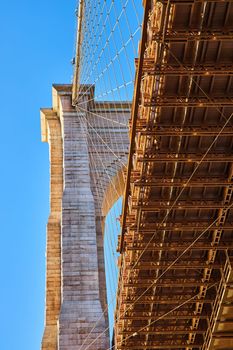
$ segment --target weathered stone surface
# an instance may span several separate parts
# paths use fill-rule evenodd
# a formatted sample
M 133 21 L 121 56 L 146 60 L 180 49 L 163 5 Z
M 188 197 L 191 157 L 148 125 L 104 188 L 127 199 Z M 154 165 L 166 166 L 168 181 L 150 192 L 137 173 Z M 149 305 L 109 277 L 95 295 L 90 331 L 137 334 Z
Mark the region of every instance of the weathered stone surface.
M 126 162 L 128 147 L 127 127 L 120 130 L 122 139 L 117 138 L 113 128 L 111 133 L 105 131 L 111 123 L 106 120 L 99 123 L 98 116 L 94 116 L 91 112 L 76 111 L 71 104 L 71 89 L 69 85 L 53 87 L 53 110 L 43 109 L 41 114 L 42 122 L 42 140 L 50 143 L 51 180 L 50 191 L 51 212 L 47 227 L 47 257 L 46 308 L 45 330 L 42 345 L 42 350 L 79 350 L 85 340 L 85 346 L 96 340 L 89 349 L 105 349 L 109 348 L 108 333 L 103 331 L 108 327 L 107 312 L 103 317 L 103 311 L 106 307 L 106 294 L 103 247 L 103 239 L 104 217 L 119 194 L 123 192 L 122 164 Z M 129 114 L 129 110 L 123 110 L 120 105 L 118 115 L 113 111 L 108 118 L 117 118 L 126 122 Z M 103 142 L 101 143 L 94 130 L 96 126 Z M 108 107 L 98 102 L 98 110 Z M 98 319 L 98 323 L 92 333 L 87 337 Z M 121 161 L 117 162 L 110 147 Z M 87 111 L 94 107 L 92 102 L 92 106 L 86 105 Z
M 57 322 L 60 310 L 61 296 L 61 248 L 60 244 L 61 238 L 61 204 L 63 189 L 63 170 L 62 147 L 61 129 L 60 122 L 56 114 L 53 110 L 45 109 L 41 111 L 41 119 L 44 132 L 46 129 L 46 134 L 43 135 L 43 141 L 48 141 L 50 150 L 50 214 L 47 226 L 46 259 L 46 301 L 45 324 L 45 329 L 42 342 L 42 350 L 50 350 L 57 349 Z

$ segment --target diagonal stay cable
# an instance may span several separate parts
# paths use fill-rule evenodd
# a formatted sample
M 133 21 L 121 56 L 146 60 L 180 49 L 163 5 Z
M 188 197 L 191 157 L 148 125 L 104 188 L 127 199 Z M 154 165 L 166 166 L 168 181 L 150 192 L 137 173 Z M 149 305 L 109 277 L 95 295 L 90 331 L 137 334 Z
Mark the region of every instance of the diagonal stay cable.
M 118 317 L 117 320 L 127 312 L 132 306 L 137 301 L 152 287 L 156 284 L 157 280 L 163 276 L 167 271 L 171 269 L 174 264 L 201 238 L 219 219 L 218 217 L 214 222 L 213 222 L 195 239 L 178 257 L 164 270 L 162 274 L 158 276 L 154 282 L 142 293 L 130 307 L 125 310 L 123 314 Z M 221 134 L 223 130 L 232 117 L 233 113 L 232 113 L 225 123 L 224 125 L 206 152 L 203 156 L 201 160 L 198 164 L 194 171 L 191 175 L 192 176 L 193 176 L 197 169 L 208 153 L 216 141 L 217 139 Z M 187 185 L 191 179 L 191 177 L 189 179 L 182 190 L 179 194 L 169 211 L 170 212 L 179 198 L 184 189 Z M 148 244 L 152 241 L 150 240 L 146 247 L 143 251 L 136 263 L 134 265 L 132 269 L 133 269 L 138 261 L 144 253 L 148 246 Z M 101 333 L 94 341 L 85 348 L 85 350 L 86 350 L 104 333 Z M 228 207 L 224 208 L 224 210 L 228 210 L 232 208 L 233 204 Z M 104 332 L 108 331 L 109 327 L 107 328 L 106 328 Z M 167 213 L 166 218 L 168 214 L 169 213 Z M 155 233 L 153 236 L 154 237 Z
M 122 51 L 126 49 L 126 47 L 130 41 L 132 41 L 134 37 L 140 28 L 140 25 L 133 34 L 131 33 L 130 37 L 120 49 L 117 53 L 113 59 L 111 59 L 109 64 L 105 67 L 105 71 L 108 69 L 117 58 Z M 111 36 L 115 30 L 115 26 L 118 25 L 119 27 L 119 19 L 125 11 L 126 6 L 123 6 L 123 9 L 118 17 L 116 21 L 116 23 L 110 34 Z M 99 60 L 104 52 L 102 48 L 100 55 L 99 55 L 97 60 L 92 68 L 92 72 L 93 71 L 95 67 L 93 67 L 98 65 Z M 110 41 L 110 36 L 109 36 L 105 43 L 104 47 L 106 47 L 109 45 Z M 96 78 L 94 83 L 99 80 L 99 79 L 103 74 L 103 72 L 101 72 L 99 76 Z M 103 28 L 102 32 L 106 31 L 105 30 L 106 24 Z M 89 79 L 87 78 L 85 82 L 84 83 Z M 91 75 L 90 73 L 88 77 Z M 127 1 L 126 3 L 128 3 L 128 0 Z M 90 61 L 89 59 L 88 61 Z
M 87 112 L 93 115 L 106 120 L 117 124 L 128 128 L 128 125 L 109 118 L 105 117 L 104 116 L 91 111 L 81 107 L 80 104 L 76 107 L 79 109 L 83 111 L 83 112 Z
M 120 29 L 119 23 L 123 13 L 125 13 L 129 0 L 126 0 L 126 1 L 123 6 L 122 4 L 122 9 L 118 17 L 117 18 L 115 23 L 114 26 L 111 26 L 112 29 L 111 30 L 109 37 L 108 37 L 104 46 L 101 51 L 100 57 L 101 56 L 106 46 L 106 44 L 108 44 L 117 27 Z M 104 30 L 105 32 L 106 24 L 107 20 L 110 20 L 110 13 L 113 7 L 114 8 L 115 8 L 115 4 L 114 0 L 112 0 L 110 8 L 107 14 L 106 19 L 102 27 L 104 27 L 103 28 L 99 36 L 99 39 L 97 43 L 95 41 L 95 46 L 97 49 L 100 40 L 102 37 Z M 92 67 L 92 69 L 90 73 L 88 72 L 89 73 L 87 79 L 90 77 L 93 71 L 94 67 Z M 91 50 L 92 52 L 92 58 L 95 53 L 96 50 Z M 94 65 L 95 67 L 98 63 L 98 60 L 96 61 Z M 137 11 L 135 11 L 136 17 L 138 16 Z M 132 32 L 131 35 L 131 40 L 133 37 Z M 125 44 L 123 44 L 123 49 L 125 46 Z M 90 66 L 93 66 L 91 65 L 93 64 L 89 63 Z
M 218 107 L 219 106 L 215 106 L 215 108 L 225 120 L 225 122 L 218 134 L 217 134 L 212 142 L 191 174 L 189 178 L 180 192 L 173 203 L 173 204 L 168 210 L 164 218 L 160 224 L 159 223 L 159 227 L 161 227 L 173 208 L 176 204 L 186 187 L 188 185 L 192 178 L 195 174 L 202 162 L 205 158 L 209 152 L 210 150 L 216 142 L 219 136 L 220 136 L 227 125 L 231 120 L 233 114 L 232 112 L 228 118 L 226 118 L 226 117 L 223 113 Z M 202 88 L 201 87 L 192 76 L 190 73 L 190 80 L 197 85 L 197 86 L 205 95 L 210 101 L 212 101 L 208 94 L 204 92 Z M 156 230 L 155 232 L 147 244 L 144 250 L 142 251 L 134 265 L 139 261 L 141 257 L 144 253 L 156 234 Z M 164 44 L 164 47 L 168 48 L 172 55 L 183 68 L 183 66 L 185 67 L 176 56 L 175 56 L 167 45 Z
M 142 327 L 137 331 L 133 333 L 120 342 L 118 345 L 120 345 L 122 344 L 129 339 L 136 336 L 136 335 L 146 328 L 150 327 L 153 324 L 157 322 L 167 316 L 171 313 L 177 310 L 202 294 L 199 292 L 183 302 L 177 306 L 166 312 L 148 324 Z M 207 291 L 208 290 L 218 285 L 219 282 L 216 282 L 207 287 Z M 114 348 L 116 346 L 114 345 L 110 347 L 106 350 L 110 350 Z M 187 346 L 188 348 L 188 345 Z
M 101 140 L 103 143 L 110 151 L 118 160 L 122 165 L 123 167 L 127 167 L 126 166 L 118 156 L 109 146 L 103 139 L 96 130 L 89 122 L 85 116 L 86 115 L 83 115 L 86 120 L 86 121 L 90 127 L 96 134 Z
M 82 62 L 86 57 L 86 53 L 90 52 L 90 47 L 91 39 L 96 37 L 96 35 L 98 32 L 98 27 L 99 29 L 101 19 L 104 13 L 104 9 L 106 5 L 106 0 L 102 0 L 104 3 L 101 9 L 101 5 L 101 0 L 98 0 L 96 5 L 96 0 L 93 5 L 89 2 L 85 4 L 86 9 L 87 8 L 92 9 L 92 11 L 88 11 L 89 15 L 92 14 L 92 17 L 88 20 L 86 20 L 86 11 L 82 21 L 89 24 L 87 25 L 83 24 L 83 28 L 82 32 L 84 33 L 84 37 L 82 43 L 83 48 L 82 51 Z
M 198 167 L 200 164 L 199 162 Z M 214 141 L 213 145 L 215 143 Z M 219 132 L 219 134 L 220 134 L 220 133 Z M 215 140 L 216 142 L 216 139 Z M 211 145 L 211 147 L 212 147 L 212 146 Z M 202 158 L 202 160 L 203 160 L 203 159 Z M 187 183 L 186 182 L 186 184 L 187 184 Z
M 91 330 L 88 334 L 81 346 L 80 350 L 82 350 L 84 345 L 91 335 L 96 327 L 96 326 L 108 310 L 108 307 L 114 303 L 116 296 L 117 295 L 114 295 L 106 306 L 102 313 L 93 326 Z M 102 165 L 104 170 L 109 178 L 110 181 L 113 182 L 112 181 L 108 173 L 106 168 L 103 163 L 102 159 L 93 141 L 86 125 L 85 126 L 85 132 L 86 132 L 89 139 L 94 148 L 97 155 Z M 91 159 L 91 165 L 92 163 L 95 170 L 98 174 L 99 178 L 101 177 L 93 159 Z M 98 188 L 95 177 L 94 178 L 94 179 L 96 190 L 98 194 L 98 198 L 99 200 L 101 199 L 101 195 L 99 193 Z M 116 193 L 120 198 L 120 195 L 115 187 L 115 186 L 112 182 L 113 187 L 116 192 Z M 85 123 L 82 123 L 82 127 L 83 129 L 83 124 Z M 111 244 L 112 249 L 113 251 L 113 248 Z M 103 192 L 103 188 L 102 186 L 102 190 Z M 108 202 L 108 198 L 106 198 L 107 200 Z M 99 206 L 100 207 L 101 207 L 100 203 Z M 81 119 L 83 118 L 82 116 Z M 111 220 L 112 222 L 112 217 Z
M 223 116 L 226 121 L 225 122 L 218 134 L 217 134 L 212 142 L 200 160 L 187 181 L 184 185 L 184 186 L 176 198 L 173 204 L 168 210 L 165 216 L 162 221 L 159 225 L 159 227 L 162 225 L 167 218 L 173 208 L 176 204 L 181 195 L 192 178 L 198 169 L 200 165 L 205 158 L 207 154 L 208 154 L 210 150 L 216 142 L 218 138 L 222 133 L 227 124 L 229 123 L 233 115 L 233 112 L 227 119 L 225 116 L 218 108 L 219 107 L 214 107 L 217 109 L 221 116 Z M 156 230 L 155 232 L 147 244 L 144 250 L 142 251 L 134 265 L 135 267 L 135 265 L 144 253 L 156 234 Z M 207 97 L 207 98 L 211 100 L 210 98 L 201 88 L 196 82 L 193 78 L 194 77 L 190 76 L 190 80 L 197 84 L 198 87 L 204 92 Z M 180 65 L 184 66 L 182 64 L 175 55 L 172 56 L 175 58 Z M 165 48 L 167 47 L 163 42 L 162 44 Z
M 93 70 L 94 71 L 100 60 L 102 55 L 109 44 L 111 37 L 119 24 L 119 21 L 123 13 L 123 10 L 122 10 L 116 21 L 114 26 L 111 30 L 109 35 L 104 46 L 102 48 L 99 55 L 98 56 L 96 61 L 92 67 L 90 72 L 87 72 L 87 77 L 83 84 L 85 84 L 92 74 Z M 107 22 L 112 9 L 113 9 L 114 0 L 111 1 L 110 9 L 109 9 L 104 23 L 102 27 L 104 27 L 103 28 L 99 36 L 99 39 L 97 43 L 96 42 L 96 46 L 97 48 L 99 44 L 99 40 L 103 37 L 102 36 L 105 31 L 106 25 Z M 125 2 L 126 6 L 129 0 L 126 0 L 126 4 Z
M 193 245 L 214 225 L 219 221 L 219 217 L 218 217 L 204 230 L 199 234 L 195 240 L 193 240 L 191 244 L 175 259 L 174 260 L 155 280 L 147 287 L 145 291 L 141 293 L 131 305 L 121 314 L 117 317 L 115 321 L 117 322 L 121 317 L 125 315 L 127 311 L 131 309 L 134 304 L 151 288 L 152 288 L 163 275 L 174 266 L 179 259 L 192 248 Z M 100 337 L 109 330 L 108 326 L 103 332 L 96 337 L 84 350 L 86 350 Z M 232 208 L 233 208 L 233 202 L 232 204 L 224 208 L 223 210 L 227 211 Z
M 155 285 L 156 281 L 164 275 L 181 257 L 199 240 L 219 219 L 218 217 L 214 222 L 207 227 L 185 250 L 169 265 L 163 273 L 156 278 L 155 282 L 154 282 L 139 296 L 137 300 L 138 300 L 154 285 Z M 165 217 L 166 218 L 172 209 L 179 198 L 184 189 L 187 185 L 191 179 L 206 156 L 209 152 L 212 147 L 215 143 L 232 117 L 233 113 L 228 117 L 222 128 L 216 136 L 207 150 L 200 161 L 199 161 L 197 166 L 194 170 L 190 177 L 187 181 L 184 187 L 169 210 Z M 144 253 L 145 251 L 148 247 L 148 244 L 152 241 L 150 240 L 146 247 L 141 254 L 139 258 L 132 268 L 133 269 L 138 261 Z M 230 209 L 233 205 L 233 204 L 226 208 L 224 209 L 226 210 Z M 127 308 L 124 313 L 127 312 Z M 85 350 L 89 349 L 87 347 Z M 151 237 L 154 237 L 155 233 L 154 235 Z M 163 223 L 159 224 L 162 225 L 162 224 Z
M 87 92 L 91 90 L 91 89 L 99 80 L 105 73 L 113 64 L 117 59 L 122 52 L 124 51 L 125 47 L 129 44 L 132 39 L 137 33 L 140 29 L 140 27 L 137 27 L 137 28 L 133 34 L 131 35 L 124 45 L 119 49 L 115 55 L 105 67 L 99 74 L 95 79 L 93 83 L 88 87 Z M 98 64 L 101 57 L 104 52 L 105 51 L 103 51 L 100 56 L 98 62 L 96 60 L 95 65 L 97 65 Z M 89 78 L 89 75 L 83 83 L 82 81 L 82 83 L 84 86 L 87 82 Z M 109 42 L 107 42 L 105 46 L 109 45 Z M 95 68 L 93 65 L 92 72 Z
M 170 48 L 168 44 L 164 43 L 161 44 L 165 47 L 165 48 L 169 50 L 170 53 L 177 62 L 178 63 L 180 67 L 182 67 L 188 72 L 190 72 L 189 76 L 190 80 L 194 83 L 205 96 L 210 102 L 214 102 L 208 94 L 208 93 L 205 92 L 200 85 L 194 78 L 193 76 L 193 72 L 184 64 L 183 64 L 173 52 Z M 213 108 L 217 110 L 224 119 L 226 120 L 226 117 L 223 112 L 219 109 L 221 107 L 217 105 L 214 105 Z
M 101 137 L 97 131 L 87 120 L 88 125 L 94 130 L 99 139 L 104 143 L 111 152 L 118 160 L 121 165 L 123 165 L 122 161 L 121 161 L 122 145 L 122 143 L 120 149 L 116 149 L 116 151 L 112 151 L 114 150 L 104 141 L 103 137 Z M 113 146 L 112 138 L 113 134 L 112 129 L 107 127 L 106 125 L 104 128 L 103 124 L 101 125 L 98 124 L 98 119 L 94 122 L 97 123 L 97 127 L 99 127 L 103 130 L 104 134 L 104 138 L 105 136 L 107 140 L 109 138 L 111 146 Z M 120 157 L 119 158 L 118 152 L 120 153 Z M 126 165 L 124 162 L 124 166 L 126 167 Z M 87 119 L 85 115 L 82 116 L 85 117 Z M 100 121 L 103 122 L 103 120 Z M 107 131 L 105 129 L 106 127 Z M 107 133 L 108 131 L 108 135 Z M 124 151 L 123 153 L 125 153 Z
M 94 101 L 98 99 L 106 96 L 124 88 L 127 88 L 125 87 L 134 83 L 135 82 L 131 80 L 129 81 L 111 89 L 96 96 L 90 99 L 85 101 L 77 102 L 76 106 L 81 106 L 79 105 L 85 104 L 89 102 Z M 90 92 L 91 87 L 94 87 L 95 84 L 91 84 L 93 85 L 90 85 L 90 89 L 88 88 L 85 92 L 86 94 L 89 90 Z
M 169 270 L 174 266 L 177 261 L 190 249 L 191 249 L 194 244 L 210 229 L 213 225 L 219 221 L 219 218 L 217 218 L 196 238 L 173 262 L 155 279 L 155 281 L 138 297 L 130 307 L 144 295 L 151 287 L 155 285 L 158 280 L 159 279 Z M 233 114 L 233 113 L 232 113 L 216 137 L 202 158 L 202 159 L 198 164 L 199 167 L 204 158 L 206 156 L 210 149 L 216 141 L 229 121 Z M 132 269 L 136 266 L 136 264 L 140 258 L 147 248 L 148 243 L 146 247 L 143 251 L 139 258 L 134 265 Z M 226 210 L 230 209 L 233 205 L 232 203 L 231 205 L 223 209 Z M 85 348 L 85 350 L 89 349 L 88 348 L 95 340 Z M 186 183 L 186 186 L 191 179 L 191 176 Z M 123 315 L 127 312 L 129 308 L 124 311 Z M 109 328 L 109 327 L 104 331 L 105 333 Z M 122 315 L 121 315 L 117 318 L 119 319 Z M 198 170 L 197 169 L 196 167 L 194 171 Z M 175 202 L 174 202 L 172 206 L 173 207 Z M 193 176 L 194 174 L 190 175 Z M 183 187 L 182 192 L 184 189 Z M 178 199 L 177 197 L 176 202 Z M 179 196 L 181 195 L 180 193 Z M 97 340 L 98 336 L 96 339 Z
M 197 165 L 194 169 L 187 181 L 183 186 L 184 186 L 179 193 L 174 201 L 172 205 L 168 210 L 162 221 L 158 226 L 158 229 L 162 226 L 170 213 L 172 209 L 173 209 L 186 187 L 189 183 L 202 163 L 217 140 L 224 130 L 226 126 L 230 121 L 233 115 L 233 113 L 231 113 L 231 114 L 225 122 L 218 134 L 217 134 L 212 142 L 200 160 Z M 154 238 L 157 232 L 157 230 L 156 230 L 148 242 L 145 248 L 141 253 L 132 268 L 133 269 L 134 267 L 138 262 L 144 253 L 147 249 L 149 245 Z
M 106 174 L 116 193 L 119 198 L 120 196 L 120 195 L 117 190 L 106 168 L 106 166 L 104 166 L 103 161 L 93 141 L 89 132 L 89 131 L 86 130 L 88 137 L 91 143 L 95 149 L 97 155 Z
M 92 47 L 92 50 L 88 50 L 92 52 L 92 55 L 88 61 L 89 61 L 88 70 L 90 66 L 91 68 L 92 66 L 93 60 L 97 49 L 99 44 L 100 40 L 102 37 L 104 31 L 104 27 L 106 26 L 107 19 L 111 12 L 112 6 L 111 4 L 110 9 L 108 9 L 106 17 L 104 22 L 102 24 L 101 22 L 102 18 L 103 18 L 105 6 L 107 5 L 107 1 L 105 0 L 104 0 L 104 4 L 100 13 L 98 24 L 97 24 L 95 32 L 93 33 L 94 43 L 91 45 L 89 45 L 91 43 L 91 39 L 88 43 L 88 49 L 90 47 Z M 101 25 L 102 29 L 102 30 L 99 34 L 98 33 L 98 29 L 99 29 Z M 81 77 L 82 79 L 83 74 L 86 73 L 85 69 L 82 73 Z M 98 41 L 95 41 L 97 35 L 98 34 L 98 37 Z M 94 44 L 94 48 L 93 50 L 93 46 Z

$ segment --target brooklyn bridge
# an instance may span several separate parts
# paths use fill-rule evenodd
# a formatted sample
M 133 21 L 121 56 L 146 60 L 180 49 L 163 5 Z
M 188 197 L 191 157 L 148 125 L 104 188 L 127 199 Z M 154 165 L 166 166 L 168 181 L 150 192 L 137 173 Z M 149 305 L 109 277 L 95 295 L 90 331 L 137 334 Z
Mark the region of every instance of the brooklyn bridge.
M 74 70 L 71 84 L 52 85 L 52 108 L 41 108 L 41 125 L 42 141 L 49 143 L 50 165 L 50 212 L 47 227 L 45 326 L 41 350 L 172 350 L 233 350 L 233 111 L 233 0 L 142 0 L 80 0 L 77 9 L 77 34 L 75 54 L 72 62 Z

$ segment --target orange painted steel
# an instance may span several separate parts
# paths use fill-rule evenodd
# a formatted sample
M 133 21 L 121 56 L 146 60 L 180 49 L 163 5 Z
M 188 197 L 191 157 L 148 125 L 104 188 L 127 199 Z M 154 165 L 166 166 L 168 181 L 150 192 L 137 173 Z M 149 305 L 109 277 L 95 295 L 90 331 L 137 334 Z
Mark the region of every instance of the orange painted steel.
M 121 256 L 119 260 L 120 270 L 114 328 L 116 349 L 172 349 L 181 350 L 200 349 L 233 350 L 233 344 L 233 161 L 233 1 L 175 0 L 144 0 L 145 12 L 139 59 L 136 59 L 137 74 L 130 126 L 131 130 L 131 144 L 122 218 L 122 233 L 118 243 Z

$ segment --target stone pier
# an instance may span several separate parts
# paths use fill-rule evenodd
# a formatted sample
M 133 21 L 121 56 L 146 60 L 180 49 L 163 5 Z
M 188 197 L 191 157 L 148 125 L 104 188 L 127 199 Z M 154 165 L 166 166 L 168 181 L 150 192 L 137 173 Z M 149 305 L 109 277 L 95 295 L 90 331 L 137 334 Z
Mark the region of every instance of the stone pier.
M 50 153 L 50 214 L 47 227 L 46 269 L 46 304 L 45 329 L 42 344 L 42 350 L 74 350 L 83 349 L 90 345 L 89 349 L 101 350 L 109 348 L 108 331 L 104 332 L 108 326 L 107 312 L 103 313 L 106 308 L 106 293 L 103 248 L 103 232 L 105 216 L 117 198 L 116 193 L 122 194 L 124 186 L 122 166 L 127 161 L 128 141 L 127 124 L 130 112 L 128 103 L 100 102 L 93 102 L 94 91 L 93 87 L 83 95 L 82 108 L 73 108 L 71 101 L 71 85 L 54 85 L 53 90 L 53 108 L 41 110 L 42 141 L 49 143 Z M 111 119 L 120 121 L 114 130 Z M 101 115 L 106 115 L 107 110 L 108 118 L 99 120 Z

